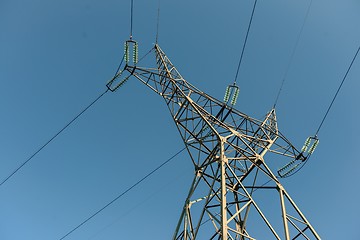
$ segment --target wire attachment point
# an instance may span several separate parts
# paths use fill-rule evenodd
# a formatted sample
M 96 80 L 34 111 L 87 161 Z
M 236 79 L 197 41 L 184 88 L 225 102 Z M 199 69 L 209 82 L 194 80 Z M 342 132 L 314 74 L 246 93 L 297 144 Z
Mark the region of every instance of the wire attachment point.
M 239 95 L 240 89 L 235 83 L 234 84 L 227 86 L 224 97 L 224 102 L 227 104 L 231 96 L 231 105 L 235 105 L 237 101 Z
M 308 152 L 308 155 L 314 154 L 313 153 L 318 145 L 319 143 L 319 138 L 318 140 L 317 136 L 311 136 L 306 139 L 304 144 L 301 150 L 302 152 L 303 153 Z M 311 147 L 310 144 L 311 144 L 312 144 Z M 309 145 L 310 147 L 309 149 Z
M 120 70 L 106 85 L 107 88 L 112 92 L 114 92 L 124 85 L 129 79 L 131 76 L 131 74 L 122 79 L 117 81 L 117 79 L 119 79 L 123 72 L 123 71 Z M 116 84 L 115 86 L 115 82 L 119 82 Z
M 130 51 L 132 48 L 132 59 L 131 59 L 133 64 L 136 65 L 138 62 L 138 43 L 135 41 L 131 39 L 129 40 L 127 40 L 124 44 L 124 55 L 125 63 L 128 64 L 129 64 L 130 60 Z
M 279 176 L 282 178 L 289 177 L 293 175 L 300 170 L 305 163 L 310 157 L 314 152 L 319 143 L 319 140 L 316 135 L 315 136 L 311 136 L 306 139 L 299 155 L 294 159 L 281 168 L 277 171 Z M 302 165 L 301 167 L 299 166 Z
M 290 174 L 294 173 L 295 170 L 300 166 L 301 162 L 297 163 L 296 163 L 295 159 L 294 159 L 283 167 L 281 168 L 277 171 L 279 176 L 282 178 L 288 177 Z

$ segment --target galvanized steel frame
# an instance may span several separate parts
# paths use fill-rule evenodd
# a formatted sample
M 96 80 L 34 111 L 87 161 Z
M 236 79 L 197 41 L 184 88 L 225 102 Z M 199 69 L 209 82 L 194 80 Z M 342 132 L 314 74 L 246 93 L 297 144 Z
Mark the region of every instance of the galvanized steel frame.
M 195 170 L 195 175 L 183 208 L 172 239 L 254 239 L 258 238 L 259 231 L 267 231 L 267 239 L 321 239 L 281 184 L 264 159 L 264 155 L 269 152 L 282 157 L 299 160 L 304 160 L 300 152 L 278 131 L 275 109 L 271 110 L 262 121 L 252 118 L 245 114 L 199 90 L 184 79 L 157 43 L 154 47 L 156 58 L 156 66 L 144 68 L 144 67 L 126 65 L 121 75 L 115 76 L 119 79 L 127 73 L 126 80 L 131 76 L 135 77 L 155 92 L 164 98 L 189 154 Z M 281 210 L 278 214 L 282 224 L 269 218 L 269 214 L 263 209 L 272 207 L 262 203 L 262 199 L 255 198 L 262 191 L 276 191 L 279 195 L 278 202 Z M 266 184 L 259 185 L 258 182 L 266 180 Z M 252 218 L 256 219 L 257 223 L 251 222 Z M 213 227 L 209 228 L 211 222 Z

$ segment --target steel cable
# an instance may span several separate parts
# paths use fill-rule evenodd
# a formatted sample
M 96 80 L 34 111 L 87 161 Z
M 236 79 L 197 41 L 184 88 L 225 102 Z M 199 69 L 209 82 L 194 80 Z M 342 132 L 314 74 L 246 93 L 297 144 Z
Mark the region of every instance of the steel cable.
M 92 106 L 106 93 L 108 92 L 108 89 L 102 93 L 78 114 L 61 129 L 52 137 L 36 151 L 19 166 L 10 174 L 0 183 L 0 187 L 5 183 L 12 177 L 22 168 L 40 152 L 57 137 L 66 129 L 76 120 Z
M 235 77 L 234 84 L 235 86 L 238 76 L 239 72 L 243 57 L 247 41 L 248 37 L 252 22 L 256 6 L 257 2 L 257 0 L 255 0 L 252 11 L 250 20 L 248 26 L 246 35 L 242 49 L 239 62 L 238 65 Z
M 356 52 L 345 74 L 331 102 L 320 124 L 315 134 L 315 136 L 317 136 L 324 122 L 327 117 L 330 110 L 332 108 L 333 104 L 336 99 L 339 92 L 342 87 L 353 64 L 359 52 L 360 49 L 360 45 Z
M 67 233 L 62 237 L 58 240 L 66 239 L 65 238 L 78 229 L 101 212 L 111 205 L 127 193 L 134 188 L 153 174 L 161 168 L 172 160 L 183 151 L 187 148 L 184 147 L 179 151 L 161 164 L 142 178 L 139 180 L 134 184 L 128 188 L 112 200 L 103 207 L 94 213 L 89 217 L 83 221 Z
M 311 6 L 313 1 L 311 0 L 307 9 L 307 11 L 301 27 L 300 31 L 298 35 L 293 49 L 291 54 L 290 59 L 286 67 L 282 81 L 278 92 L 274 103 L 273 108 L 275 108 L 277 104 L 279 98 L 285 81 L 287 77 L 290 67 L 294 58 L 295 53 L 297 49 L 299 42 L 301 36 L 306 22 L 310 11 Z

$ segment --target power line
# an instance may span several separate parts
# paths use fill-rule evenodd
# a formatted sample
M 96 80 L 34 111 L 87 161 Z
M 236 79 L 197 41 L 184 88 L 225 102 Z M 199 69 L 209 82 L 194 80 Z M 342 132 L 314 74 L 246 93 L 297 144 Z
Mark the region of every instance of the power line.
M 49 144 L 59 135 L 67 128 L 84 113 L 100 99 L 109 89 L 107 89 L 102 93 L 94 100 L 87 106 L 77 115 L 70 121 L 60 130 L 51 138 L 43 145 L 36 151 L 18 167 L 0 183 L 0 187 L 6 182 L 14 175 L 31 160 L 41 151 Z M 123 63 L 124 59 L 124 55 L 123 55 L 119 65 L 118 66 L 113 78 L 115 78 L 117 75 Z
M 123 63 L 125 56 L 125 54 L 124 54 L 120 62 L 120 64 L 119 64 L 117 69 L 115 73 L 113 78 L 115 78 L 117 75 Z
M 279 90 L 274 103 L 273 108 L 275 108 L 282 90 L 284 83 L 286 79 L 291 65 L 296 51 L 298 46 L 299 41 L 303 31 L 306 21 L 308 17 L 313 0 L 311 0 L 307 9 L 307 11 L 304 19 L 299 33 L 297 37 L 296 42 L 293 49 L 291 54 L 290 59 L 286 68 Z
M 332 107 L 333 103 L 334 103 L 339 92 L 346 79 L 349 72 L 360 50 L 360 46 L 359 46 L 344 76 L 333 98 L 322 120 L 314 136 L 317 140 L 317 136 L 324 122 L 327 117 L 329 112 Z M 295 171 L 290 174 L 285 176 L 286 177 L 291 177 L 302 169 L 310 159 L 311 155 L 311 153 L 307 158 L 305 162 Z
M 130 40 L 132 40 L 133 32 L 133 0 L 131 0 L 131 5 L 130 20 Z
M 59 239 L 60 240 L 64 239 L 76 230 L 85 224 L 94 217 L 98 214 L 104 210 L 112 204 L 123 196 L 128 192 L 138 185 L 157 171 L 161 168 L 168 163 L 183 151 L 187 148 L 184 147 L 179 151 L 168 159 L 153 170 L 138 181 L 134 184 L 128 188 L 112 200 L 103 207 L 97 211 L 78 225 L 71 230 L 69 232 Z
M 244 52 L 246 45 L 249 33 L 253 18 L 255 10 L 256 4 L 257 4 L 257 0 L 255 0 L 254 3 L 251 16 L 247 30 L 247 31 L 244 43 L 242 49 L 242 50 L 239 62 L 236 73 L 234 83 L 235 86 L 236 84 L 236 83 L 239 71 L 241 64 L 243 58 Z
M 92 106 L 106 93 L 107 93 L 108 89 L 106 91 L 101 94 L 86 107 L 77 115 L 69 122 L 59 131 L 43 145 L 36 151 L 27 159 L 18 167 L 9 175 L 0 183 L 0 187 L 12 177 L 23 167 L 31 160 L 40 152 L 68 127 L 84 113 Z
M 315 136 L 317 136 L 328 114 L 339 92 L 342 86 L 345 81 L 348 74 L 359 52 L 360 48 L 360 45 L 356 52 L 345 74 L 340 85 L 339 86 L 328 108 L 317 130 L 315 134 Z
M 158 42 L 159 28 L 160 13 L 160 0 L 158 2 L 157 20 L 157 24 L 156 39 L 156 45 Z
M 97 238 L 98 239 L 99 239 L 99 235 L 102 235 L 104 231 L 105 231 L 117 223 L 122 219 L 147 202 L 155 196 L 158 196 L 160 191 L 161 192 L 170 186 L 168 185 L 173 185 L 174 182 L 179 180 L 180 178 L 184 176 L 183 172 L 180 172 L 180 174 L 170 180 L 171 181 L 168 180 L 160 187 L 156 189 L 149 195 L 145 197 L 145 195 L 141 200 L 141 202 L 137 203 L 132 208 L 126 209 L 128 211 L 125 211 L 119 216 L 108 224 L 102 228 L 100 229 L 87 239 L 88 240 Z

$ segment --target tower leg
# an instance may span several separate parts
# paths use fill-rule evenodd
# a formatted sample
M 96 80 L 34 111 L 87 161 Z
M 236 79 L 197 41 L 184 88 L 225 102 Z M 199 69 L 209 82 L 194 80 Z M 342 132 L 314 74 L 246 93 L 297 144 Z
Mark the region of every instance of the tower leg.
M 227 240 L 228 238 L 227 218 L 227 212 L 226 193 L 227 193 L 226 188 L 226 168 L 225 168 L 227 163 L 224 150 L 224 141 L 225 140 L 221 139 L 220 146 L 220 155 L 221 175 L 221 239 L 223 240 Z
M 186 200 L 180 217 L 172 239 L 174 240 L 178 239 L 177 235 L 178 235 L 182 222 L 184 225 L 184 233 L 183 239 L 187 239 L 187 226 L 186 228 L 187 223 L 186 223 L 188 219 L 187 215 L 189 214 L 190 203 L 190 199 L 193 192 L 194 191 L 197 177 L 197 175 L 195 175 L 195 176 L 190 187 L 190 189 Z
M 285 237 L 286 240 L 289 240 L 290 238 L 288 224 L 286 210 L 284 199 L 283 190 L 282 186 L 279 186 L 279 190 L 281 205 L 282 214 L 284 227 Z

